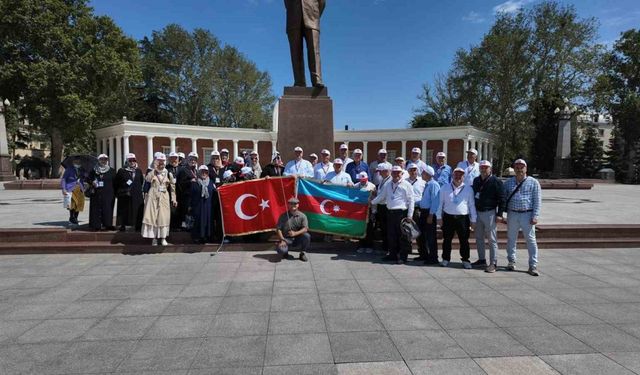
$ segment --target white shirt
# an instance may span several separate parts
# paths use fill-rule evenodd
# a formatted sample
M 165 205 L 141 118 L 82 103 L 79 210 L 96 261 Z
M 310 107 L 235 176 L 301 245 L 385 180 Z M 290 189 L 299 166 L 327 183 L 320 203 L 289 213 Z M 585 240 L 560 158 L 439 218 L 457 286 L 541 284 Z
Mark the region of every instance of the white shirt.
M 351 186 L 353 185 L 350 175 L 343 171 L 341 171 L 338 173 L 334 172 L 336 171 L 332 171 L 328 173 L 327 174 L 324 180 L 329 182 L 334 185 Z
M 331 162 L 326 163 L 328 164 L 322 164 L 324 163 L 320 162 L 314 167 L 314 179 L 321 180 L 325 180 L 326 175 L 331 171 L 333 171 L 333 163 Z
M 343 160 L 343 170 L 347 171 L 346 170 L 346 166 L 350 163 L 353 162 L 353 159 L 348 157 L 344 158 L 341 157 L 339 158 Z
M 381 178 L 380 183 L 377 184 L 377 188 L 376 190 L 378 195 L 380 195 L 383 188 L 386 184 L 391 182 L 391 176 L 387 176 L 386 178 Z M 382 204 L 386 205 L 386 201 L 383 199 L 380 201 L 376 203 L 378 204 Z M 380 177 L 382 177 L 381 174 Z
M 452 215 L 470 215 L 470 221 L 475 224 L 477 215 L 475 204 L 474 192 L 472 186 L 463 183 L 455 189 L 453 183 L 449 183 L 442 186 L 440 190 L 440 200 L 436 214 L 437 218 L 442 220 L 443 212 Z
M 412 186 L 414 197 L 414 203 L 417 205 L 420 201 L 422 197 L 422 195 L 426 185 L 426 183 L 422 178 L 418 177 L 417 176 L 416 180 L 406 179 L 407 182 Z
M 371 204 L 377 204 L 386 201 L 387 207 L 390 210 L 397 209 L 408 210 L 407 217 L 412 218 L 414 209 L 414 197 L 412 185 L 405 180 L 401 180 L 397 183 L 390 181 L 385 184 L 377 197 L 372 200 Z
M 363 182 L 359 182 L 354 186 L 357 188 L 361 190 L 362 191 L 366 191 L 371 192 L 376 190 L 376 186 L 372 183 L 368 181 L 364 184 L 361 183 Z
M 298 160 L 295 159 L 288 162 L 285 167 L 283 175 L 288 176 L 295 175 L 303 177 L 313 178 L 314 172 L 312 164 L 308 161 L 304 159 Z
M 417 161 L 409 160 L 407 163 L 407 164 L 412 163 L 417 165 L 418 167 L 418 175 L 420 176 L 423 171 L 426 170 L 426 163 L 419 159 Z
M 472 164 L 465 160 L 458 163 L 456 168 L 461 168 L 465 170 L 464 183 L 466 185 L 473 186 L 473 180 L 480 175 L 479 167 L 479 163 L 475 162 Z

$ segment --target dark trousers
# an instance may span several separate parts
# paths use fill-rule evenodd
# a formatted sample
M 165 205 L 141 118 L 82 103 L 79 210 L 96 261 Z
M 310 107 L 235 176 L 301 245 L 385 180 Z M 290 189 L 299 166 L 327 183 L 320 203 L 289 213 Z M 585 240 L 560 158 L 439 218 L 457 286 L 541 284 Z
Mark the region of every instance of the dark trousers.
M 437 221 L 435 215 L 430 213 L 430 209 L 420 209 L 420 221 L 418 222 L 423 238 L 422 244 L 424 250 L 420 250 L 420 256 L 425 258 L 425 260 L 434 262 L 438 260 L 437 235 Z M 427 220 L 428 216 L 432 218 L 432 223 L 428 225 Z
M 446 213 L 443 213 L 443 223 L 442 227 L 443 233 L 443 252 L 442 256 L 443 260 L 451 261 L 451 245 L 454 234 L 457 234 L 460 244 L 460 254 L 462 262 L 468 262 L 470 257 L 469 234 L 470 219 L 468 215 L 450 215 Z
M 423 231 L 421 229 L 420 235 L 416 238 L 416 242 L 418 247 L 418 252 L 421 257 L 424 257 L 426 252 L 425 243 L 425 239 Z M 413 219 L 415 223 L 420 223 L 421 211 L 419 207 L 416 207 L 414 210 Z
M 389 249 L 389 242 L 387 232 L 388 210 L 386 204 L 384 205 L 378 205 L 377 208 L 376 221 L 377 225 L 381 232 L 383 244 L 383 251 L 387 252 Z
M 393 209 L 395 210 L 388 210 L 387 219 L 387 232 L 389 244 L 389 251 L 391 256 L 394 256 L 398 259 L 406 261 L 411 248 L 411 243 L 405 239 L 402 234 L 401 225 L 401 220 L 407 216 L 407 210 Z
M 284 239 L 287 243 L 289 247 L 295 247 L 299 246 L 300 247 L 300 251 L 304 252 L 308 251 L 309 246 L 311 241 L 311 237 L 309 233 L 307 232 L 292 238 L 290 237 Z
M 373 246 L 374 227 L 374 223 L 373 220 L 369 219 L 367 223 L 366 232 L 365 238 L 359 240 L 359 247 L 362 248 L 372 248 Z
M 305 76 L 304 60 L 303 55 L 303 41 L 306 45 L 308 63 L 312 84 L 318 83 L 322 83 L 321 65 L 320 58 L 320 34 L 319 30 L 307 29 L 302 24 L 301 27 L 288 30 L 287 32 L 289 41 L 292 66 L 294 74 L 294 84 L 297 86 L 305 86 L 306 81 Z

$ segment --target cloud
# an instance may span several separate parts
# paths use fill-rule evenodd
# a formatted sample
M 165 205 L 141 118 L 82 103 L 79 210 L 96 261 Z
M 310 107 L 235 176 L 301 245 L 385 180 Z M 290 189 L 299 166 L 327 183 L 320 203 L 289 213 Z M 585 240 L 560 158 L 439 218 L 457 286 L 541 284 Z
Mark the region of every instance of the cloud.
M 494 13 L 513 13 L 518 11 L 524 6 L 534 0 L 509 0 L 505 2 L 495 6 L 493 9 Z
M 474 11 L 471 11 L 461 18 L 463 19 L 461 20 L 466 21 L 472 23 L 483 23 L 486 19 L 483 17 L 478 13 Z

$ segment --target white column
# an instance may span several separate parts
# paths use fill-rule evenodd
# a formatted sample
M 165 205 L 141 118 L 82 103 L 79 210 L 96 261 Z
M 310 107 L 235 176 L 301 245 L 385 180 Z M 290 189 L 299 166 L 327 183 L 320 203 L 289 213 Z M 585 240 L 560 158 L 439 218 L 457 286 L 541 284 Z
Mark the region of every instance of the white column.
M 237 140 L 233 140 L 233 158 L 234 158 L 238 157 L 238 145 L 239 141 Z
M 212 140 L 213 142 L 213 148 L 214 150 L 218 150 L 218 139 L 214 139 Z
M 102 146 L 100 152 L 100 154 L 106 154 L 108 152 L 107 145 L 107 138 L 102 138 L 101 143 L 102 141 Z
M 123 164 L 122 142 L 122 137 L 118 136 L 115 138 L 116 154 L 115 152 L 116 169 L 119 169 Z
M 115 137 L 110 137 L 109 140 L 109 151 L 108 153 L 109 159 L 111 166 L 114 166 L 115 161 L 116 163 L 115 152 Z
M 177 137 L 170 137 L 170 152 L 176 152 L 176 141 Z
M 493 145 L 492 143 L 488 143 L 488 149 L 489 147 L 488 156 L 488 160 L 493 163 L 493 154 L 494 152 Z
M 386 150 L 387 148 L 387 142 L 388 141 L 384 140 L 382 142 L 382 148 Z
M 251 141 L 253 142 L 253 151 L 258 152 L 258 141 L 256 140 Z
M 408 158 L 406 150 L 406 145 L 407 141 L 406 140 L 402 140 L 401 143 L 402 150 L 401 151 L 401 157 L 402 155 L 405 159 L 409 159 Z
M 442 140 L 443 144 L 443 148 L 442 151 L 447 157 L 448 159 L 448 143 L 449 139 L 444 139 Z
M 96 150 L 96 155 L 99 155 L 101 152 L 101 143 L 99 139 L 97 137 L 96 139 L 96 145 L 95 152 Z
M 469 148 L 470 139 L 468 136 L 467 138 L 462 141 L 464 141 L 464 145 L 463 150 L 462 160 L 466 160 L 467 150 L 468 152 Z
M 124 137 L 123 135 L 123 151 L 124 155 L 130 153 L 129 135 L 125 135 Z
M 153 145 L 153 136 L 146 136 L 147 140 L 147 151 L 148 155 L 147 160 L 148 164 L 150 164 L 152 163 L 154 159 L 153 154 L 154 156 Z
M 276 145 L 276 141 L 271 141 L 272 145 L 272 156 L 277 150 Z
M 191 141 L 191 151 L 197 153 L 197 138 L 192 138 Z
M 368 141 L 363 141 L 363 160 L 368 163 Z
M 423 160 L 425 163 L 430 164 L 430 160 L 427 160 L 427 154 L 426 156 L 427 150 L 427 140 L 422 140 L 422 146 L 421 148 Z
M 482 144 L 482 156 L 484 160 L 488 160 L 489 159 L 488 152 L 488 141 L 483 141 Z

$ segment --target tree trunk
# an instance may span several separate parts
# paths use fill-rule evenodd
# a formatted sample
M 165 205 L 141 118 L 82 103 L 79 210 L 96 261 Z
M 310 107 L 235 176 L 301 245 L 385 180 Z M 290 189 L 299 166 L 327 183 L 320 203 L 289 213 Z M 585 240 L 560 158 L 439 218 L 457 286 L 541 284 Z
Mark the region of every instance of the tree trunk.
M 60 166 L 62 161 L 63 151 L 64 146 L 62 134 L 59 129 L 53 128 L 50 133 L 51 143 L 51 171 L 50 178 L 60 178 Z

